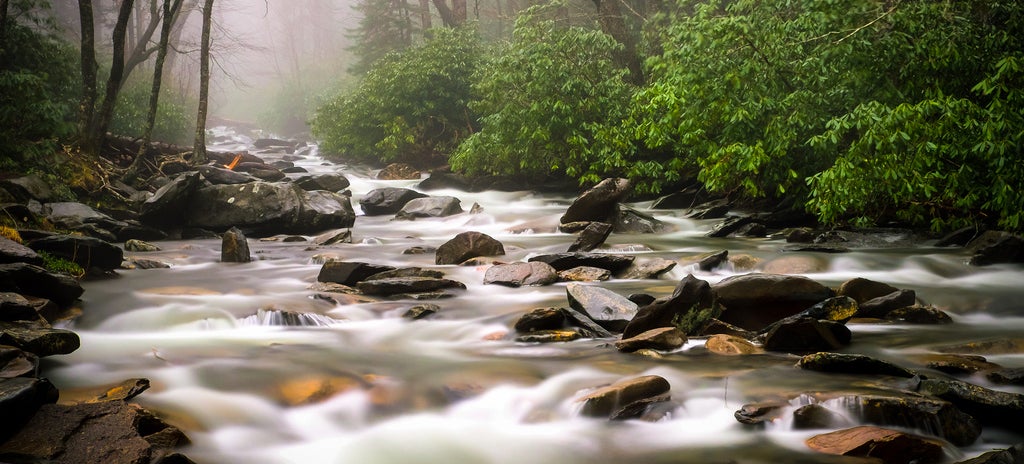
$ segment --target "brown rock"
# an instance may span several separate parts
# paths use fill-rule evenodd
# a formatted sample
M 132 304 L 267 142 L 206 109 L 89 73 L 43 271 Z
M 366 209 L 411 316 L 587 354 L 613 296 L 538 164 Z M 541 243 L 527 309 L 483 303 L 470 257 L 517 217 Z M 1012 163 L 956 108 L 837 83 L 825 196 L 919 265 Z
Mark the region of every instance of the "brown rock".
M 877 458 L 888 464 L 926 464 L 939 462 L 944 458 L 943 445 L 941 441 L 894 430 L 871 426 L 861 426 L 814 436 L 806 441 L 807 446 L 816 451 L 828 454 Z
M 649 349 L 663 351 L 668 351 L 680 348 L 687 342 L 686 334 L 674 327 L 664 327 L 647 331 L 630 338 L 621 340 L 615 343 L 616 348 L 622 352 L 634 352 L 643 349 Z
M 712 353 L 720 355 L 731 356 L 743 355 L 760 354 L 765 351 L 746 339 L 732 335 L 722 334 L 717 334 L 708 338 L 705 344 L 706 349 Z
M 712 286 L 720 302 L 726 309 L 718 319 L 749 330 L 759 330 L 771 323 L 804 310 L 813 305 L 834 296 L 832 290 L 806 277 L 798 276 L 753 273 L 730 277 Z
M 410 165 L 402 163 L 392 163 L 383 168 L 376 176 L 377 179 L 384 180 L 416 180 L 421 178 L 421 172 Z
M 671 387 L 668 381 L 662 377 L 653 375 L 648 375 L 621 381 L 606 387 L 601 388 L 586 395 L 577 401 L 583 403 L 581 414 L 592 417 L 611 417 L 618 411 L 637 401 L 656 399 L 667 400 Z
M 222 238 L 221 261 L 224 262 L 245 263 L 251 261 L 251 256 L 247 240 L 243 232 L 237 228 L 233 227 L 223 234 Z
M 441 265 L 446 264 L 459 264 L 471 258 L 483 256 L 497 256 L 506 254 L 503 245 L 498 241 L 486 234 L 474 231 L 459 233 L 452 239 L 438 247 L 435 256 L 435 264 Z
M 859 303 L 864 303 L 870 300 L 890 294 L 899 290 L 899 289 L 890 285 L 862 278 L 855 278 L 842 283 L 836 293 L 840 296 L 849 296 Z
M 579 196 L 569 207 L 566 212 L 560 219 L 561 224 L 582 221 L 593 221 L 610 222 L 610 218 L 614 216 L 617 210 L 617 206 L 630 191 L 631 185 L 628 179 L 618 178 L 611 178 L 603 180 L 596 185 Z
M 553 284 L 559 280 L 557 272 L 548 264 L 540 262 L 518 262 L 514 263 L 495 265 L 487 269 L 483 280 L 483 284 L 497 284 L 511 287 L 530 286 L 541 286 Z

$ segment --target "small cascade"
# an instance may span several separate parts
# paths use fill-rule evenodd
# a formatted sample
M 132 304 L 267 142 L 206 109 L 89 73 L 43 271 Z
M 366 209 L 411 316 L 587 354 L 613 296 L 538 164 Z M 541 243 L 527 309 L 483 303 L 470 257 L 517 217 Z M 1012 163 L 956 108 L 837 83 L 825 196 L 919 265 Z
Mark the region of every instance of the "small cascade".
M 323 315 L 312 313 L 299 313 L 288 311 L 259 309 L 256 313 L 239 319 L 239 326 L 271 326 L 294 327 L 327 327 L 335 325 L 342 321 Z

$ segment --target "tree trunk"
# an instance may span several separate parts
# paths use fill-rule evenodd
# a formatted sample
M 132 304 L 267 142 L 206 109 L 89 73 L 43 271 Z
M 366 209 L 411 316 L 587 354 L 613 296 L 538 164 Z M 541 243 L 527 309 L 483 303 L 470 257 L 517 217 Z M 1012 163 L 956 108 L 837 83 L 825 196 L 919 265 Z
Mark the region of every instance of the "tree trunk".
M 432 22 L 430 10 L 430 0 L 419 0 L 420 8 L 420 12 L 421 30 L 425 32 L 432 27 Z
M 433 0 L 433 3 L 439 14 L 442 20 L 442 24 L 447 27 L 451 27 L 456 24 L 454 16 L 452 10 L 448 6 L 445 0 Z
M 80 44 L 82 91 L 79 112 L 79 133 L 82 139 L 82 146 L 89 150 L 98 145 L 97 141 L 92 139 L 92 128 L 95 115 L 95 106 L 97 95 L 97 64 L 95 54 L 95 36 L 92 0 L 79 0 L 80 32 Z
M 200 64 L 200 86 L 195 138 L 191 162 L 196 165 L 205 164 L 207 160 L 205 142 L 205 136 L 208 102 L 210 71 L 210 35 L 212 19 L 212 11 L 214 0 L 205 0 L 203 11 Z
M 130 183 L 134 181 L 141 169 L 148 160 L 148 149 L 151 139 L 159 103 L 159 97 L 161 89 L 163 68 L 166 57 L 170 34 L 183 0 L 173 0 L 173 6 L 170 0 L 163 0 L 163 16 L 157 52 L 147 118 L 139 151 L 125 175 L 125 180 Z
M 95 116 L 89 138 L 90 145 L 86 147 L 88 152 L 94 154 L 98 153 L 103 141 L 112 118 L 121 86 L 124 68 L 125 44 L 125 38 L 128 21 L 132 12 L 133 0 L 123 0 L 119 9 L 118 16 L 113 32 L 113 52 L 111 66 L 104 97 L 99 114 Z
M 126 51 L 126 58 L 124 70 L 122 78 L 122 84 L 136 67 L 147 60 L 157 51 L 157 47 L 150 47 L 150 43 L 158 25 L 160 23 L 158 10 L 154 2 L 150 9 L 150 20 L 144 29 L 141 26 L 142 19 L 141 12 L 141 8 L 136 8 L 136 26 L 133 30 L 133 36 L 127 42 L 133 44 L 131 49 Z
M 626 68 L 629 72 L 629 81 L 637 85 L 642 85 L 644 81 L 643 69 L 641 61 L 637 52 L 636 42 L 626 26 L 624 18 L 619 7 L 620 0 L 593 0 L 598 12 L 598 19 L 602 30 L 623 45 L 623 49 L 615 54 L 614 58 L 619 66 Z
M 9 0 L 0 0 L 0 46 L 4 43 L 6 35 L 6 30 L 8 15 L 9 4 Z
M 456 26 L 464 24 L 468 18 L 468 11 L 467 0 L 452 0 L 452 11 L 455 22 L 452 26 Z

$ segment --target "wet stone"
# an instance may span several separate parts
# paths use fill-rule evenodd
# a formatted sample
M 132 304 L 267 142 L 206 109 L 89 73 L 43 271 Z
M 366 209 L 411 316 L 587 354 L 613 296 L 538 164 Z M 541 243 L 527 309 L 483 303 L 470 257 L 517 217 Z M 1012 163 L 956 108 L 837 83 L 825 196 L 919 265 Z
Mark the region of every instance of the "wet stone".
M 607 223 L 594 221 L 588 224 L 580 233 L 575 242 L 566 250 L 569 252 L 588 252 L 594 250 L 604 243 L 612 231 L 612 225 Z
M 40 357 L 44 357 L 53 355 L 68 354 L 78 349 L 80 345 L 80 340 L 77 334 L 69 330 L 46 328 L 33 328 L 11 323 L 0 322 L 0 345 L 9 345 L 34 354 Z
M 547 263 L 559 271 L 563 271 L 580 266 L 584 266 L 602 268 L 614 273 L 624 270 L 636 259 L 632 256 L 626 256 L 601 253 L 561 253 L 557 254 L 541 255 L 530 258 L 529 261 L 538 261 Z
M 677 349 L 683 346 L 687 340 L 686 335 L 678 329 L 674 327 L 664 327 L 647 331 L 630 338 L 621 340 L 615 343 L 616 348 L 622 352 L 634 352 L 643 349 L 649 349 L 663 351 L 669 351 Z
M 1024 368 L 1008 368 L 1004 369 L 999 369 L 986 374 L 986 378 L 993 383 L 1015 385 L 1024 385 Z
M 317 282 L 324 282 L 342 284 L 350 287 L 374 275 L 382 272 L 394 270 L 395 268 L 391 266 L 360 262 L 338 261 L 328 261 L 322 266 L 317 278 Z
M 493 266 L 486 271 L 483 282 L 485 284 L 494 284 L 512 287 L 529 286 L 541 286 L 553 284 L 558 281 L 558 275 L 554 269 L 545 263 L 537 262 L 519 263 L 502 264 Z
M 600 325 L 611 331 L 620 331 L 637 313 L 638 306 L 619 294 L 603 288 L 575 283 L 570 283 L 565 287 L 570 306 L 578 311 L 583 312 Z
M 914 305 L 893 310 L 887 313 L 884 318 L 885 320 L 911 324 L 948 324 L 953 322 L 952 318 L 946 313 L 930 305 Z
M 568 328 L 570 329 L 548 330 L 540 330 L 522 334 L 516 337 L 516 341 L 527 343 L 552 343 L 573 341 L 581 338 L 585 338 L 584 332 L 578 328 Z
M 416 320 L 425 319 L 439 312 L 441 308 L 435 304 L 422 304 L 420 305 L 416 305 L 410 308 L 403 313 L 402 317 L 407 319 Z
M 840 353 L 822 352 L 804 356 L 795 365 L 801 369 L 821 372 L 842 373 L 862 375 L 885 375 L 906 378 L 914 377 L 914 373 L 891 363 L 862 355 Z
M 762 426 L 767 423 L 772 422 L 782 417 L 783 410 L 788 406 L 788 402 L 778 401 L 767 401 L 761 402 L 745 404 L 738 410 L 734 412 L 734 418 L 741 424 Z
M 611 272 L 605 269 L 587 266 L 578 266 L 570 269 L 558 272 L 559 280 L 566 281 L 587 282 L 604 281 L 611 279 Z
M 428 293 L 446 289 L 466 289 L 465 285 L 454 280 L 423 277 L 397 277 L 393 278 L 361 281 L 357 283 L 356 288 L 365 294 L 377 296 L 392 296 L 404 294 L 423 293 Z
M 222 237 L 221 254 L 221 262 L 242 263 L 250 262 L 252 259 L 247 239 L 242 231 L 237 228 L 233 227 L 225 232 Z
M 545 330 L 555 330 L 561 328 L 565 322 L 565 316 L 563 312 L 560 308 L 538 308 L 528 312 L 519 318 L 514 325 L 515 330 L 522 333 Z
M 162 249 L 156 245 L 146 242 L 142 240 L 135 239 L 131 239 L 126 241 L 124 246 L 126 251 L 137 252 L 152 252 L 159 251 Z
M 814 436 L 806 441 L 809 448 L 822 453 L 837 455 L 876 458 L 887 464 L 928 464 L 940 462 L 944 457 L 943 445 L 940 440 L 932 439 L 900 431 L 871 426 L 861 426 Z
M 984 371 L 997 369 L 1001 367 L 997 364 L 988 362 L 983 356 L 973 355 L 941 354 L 929 354 L 918 357 L 917 360 L 924 363 L 926 367 L 942 372 L 953 375 L 970 375 L 980 371 Z
M 616 412 L 628 407 L 635 402 L 655 399 L 661 401 L 667 400 L 671 389 L 669 382 L 661 376 L 648 375 L 621 381 L 606 387 L 600 388 L 577 400 L 582 403 L 581 414 L 590 417 L 613 417 Z
M 623 279 L 655 279 L 674 268 L 676 264 L 675 261 L 659 258 L 655 258 L 639 262 L 635 261 L 632 265 L 616 276 Z
M 435 264 L 441 265 L 450 264 L 459 264 L 471 258 L 485 256 L 500 256 L 506 254 L 501 242 L 486 234 L 474 231 L 460 233 L 436 249 Z
M 840 426 L 848 426 L 850 421 L 844 416 L 820 404 L 809 404 L 797 408 L 793 413 L 793 430 L 804 430 L 834 428 Z
M 710 352 L 718 355 L 733 356 L 759 354 L 765 351 L 748 340 L 734 335 L 721 334 L 717 334 L 708 338 L 705 343 L 705 348 Z

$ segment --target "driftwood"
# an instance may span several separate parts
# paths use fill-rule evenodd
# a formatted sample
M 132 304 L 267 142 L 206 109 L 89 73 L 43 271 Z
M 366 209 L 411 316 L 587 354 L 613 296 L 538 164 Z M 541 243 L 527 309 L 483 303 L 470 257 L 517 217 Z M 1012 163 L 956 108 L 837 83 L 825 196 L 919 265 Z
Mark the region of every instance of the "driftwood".
M 106 150 L 104 150 L 104 155 L 114 161 L 119 167 L 126 168 L 138 153 L 141 146 L 141 139 L 124 136 L 108 134 L 106 138 Z M 151 142 L 147 149 L 147 153 L 150 159 L 157 160 L 166 157 L 178 157 L 191 152 L 192 147 L 171 144 L 160 142 Z

